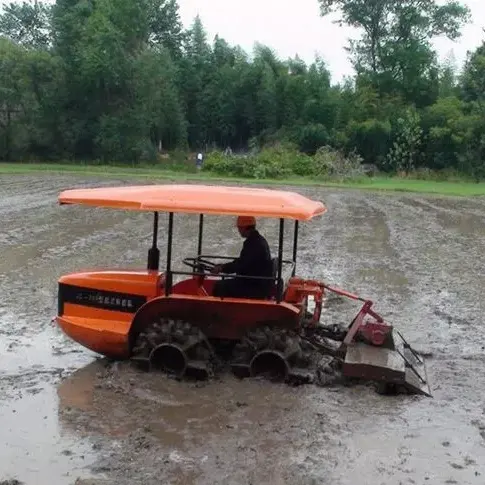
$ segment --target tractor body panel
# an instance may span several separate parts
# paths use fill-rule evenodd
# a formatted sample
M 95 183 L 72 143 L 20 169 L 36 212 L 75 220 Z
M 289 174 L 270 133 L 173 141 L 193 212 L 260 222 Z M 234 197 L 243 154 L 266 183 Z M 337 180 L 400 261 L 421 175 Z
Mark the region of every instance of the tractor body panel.
M 159 272 L 143 270 L 121 270 L 113 271 L 87 271 L 68 274 L 60 278 L 58 286 L 58 312 L 56 320 L 60 327 L 70 338 L 93 351 L 109 357 L 124 358 L 129 355 L 128 342 L 128 333 L 135 314 L 146 302 L 158 296 L 162 290 L 164 278 Z
M 212 279 L 203 278 L 197 277 L 188 278 L 181 281 L 173 285 L 171 293 L 179 295 L 203 296 L 207 296 L 212 294 L 213 288 L 216 281 Z
M 270 322 L 284 328 L 297 329 L 302 310 L 294 305 L 283 302 L 277 303 L 273 300 L 263 300 L 223 298 L 174 293 L 167 297 L 162 296 L 147 303 L 136 315 L 130 333 L 130 339 L 138 334 L 144 326 L 162 318 L 187 321 L 196 324 L 209 339 L 239 340 L 250 330 L 262 324 Z
M 195 322 L 209 338 L 233 340 L 240 340 L 247 331 L 265 322 L 270 322 L 286 328 L 298 328 L 301 306 L 273 300 L 260 300 L 210 297 L 215 281 L 196 277 L 186 279 L 175 284 L 169 297 L 164 295 L 164 275 L 156 271 L 118 270 L 75 272 L 64 276 L 59 281 L 57 323 L 68 336 L 85 347 L 97 353 L 114 358 L 129 358 L 133 339 L 145 325 L 161 318 L 168 318 Z
M 128 338 L 128 333 L 131 323 L 120 320 L 115 320 L 111 317 L 110 319 L 74 317 L 74 316 L 62 317 L 57 316 L 56 321 L 65 334 L 78 343 L 92 351 L 110 358 L 123 359 L 129 357 Z

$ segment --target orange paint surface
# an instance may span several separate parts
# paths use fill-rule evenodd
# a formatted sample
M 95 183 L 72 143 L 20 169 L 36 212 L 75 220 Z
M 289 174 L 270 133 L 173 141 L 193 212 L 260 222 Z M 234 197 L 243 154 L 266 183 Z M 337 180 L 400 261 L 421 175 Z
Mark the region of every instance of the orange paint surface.
M 159 295 L 165 280 L 165 275 L 157 271 L 143 270 L 138 271 L 134 270 L 124 270 L 120 269 L 116 270 L 81 271 L 64 275 L 59 278 L 59 283 L 74 285 L 101 290 L 130 293 L 147 297 L 152 298 Z
M 127 335 L 132 321 L 125 322 L 108 319 L 103 319 L 89 318 L 69 315 L 69 316 L 56 317 L 56 321 L 61 328 L 70 338 L 89 349 L 100 354 L 115 358 L 126 358 L 129 354 Z M 85 310 L 85 307 L 79 307 Z
M 125 358 L 129 356 L 129 335 L 133 317 L 144 323 L 149 323 L 165 316 L 199 322 L 201 327 L 208 337 L 239 339 L 250 329 L 265 321 L 279 321 L 284 326 L 292 328 L 298 324 L 299 308 L 285 302 L 278 304 L 273 301 L 260 301 L 230 298 L 222 300 L 218 298 L 174 294 L 168 297 L 162 296 L 150 301 L 141 308 L 137 315 L 98 309 L 72 304 L 65 304 L 65 315 L 56 317 L 57 323 L 70 338 L 92 351 L 114 358 Z
M 87 348 L 100 354 L 114 358 L 129 358 L 133 334 L 138 332 L 147 324 L 164 317 L 174 318 L 197 322 L 208 337 L 228 339 L 240 339 L 248 330 L 265 322 L 278 321 L 283 327 L 294 328 L 298 326 L 303 304 L 306 296 L 313 295 L 320 299 L 322 295 L 322 289 L 317 285 L 298 278 L 291 278 L 285 293 L 285 301 L 278 304 L 275 300 L 257 300 L 228 298 L 222 299 L 210 296 L 214 282 L 212 279 L 189 278 L 176 284 L 171 295 L 165 297 L 163 289 L 164 275 L 156 271 L 140 271 L 104 271 L 75 273 L 61 277 L 60 283 L 87 288 L 145 296 L 148 300 L 136 313 L 86 305 L 82 302 L 64 301 L 63 306 L 63 313 L 56 318 L 58 324 L 70 338 Z
M 183 294 L 173 294 L 168 297 L 162 296 L 151 301 L 139 310 L 134 320 L 133 325 L 135 333 L 139 330 L 138 326 L 155 321 L 164 316 L 171 318 L 194 322 L 200 327 L 209 338 L 236 339 L 241 339 L 248 330 L 267 322 L 279 322 L 283 327 L 296 328 L 301 310 L 295 305 L 283 302 L 278 304 L 276 301 L 228 298 L 221 299 L 217 297 L 207 296 L 199 296 Z
M 128 333 L 135 313 L 127 311 L 116 311 L 116 309 L 100 308 L 79 303 L 65 301 L 63 305 L 62 315 L 58 315 L 56 319 L 59 326 L 69 337 L 92 351 L 115 358 L 125 358 L 129 355 L 128 340 Z M 102 270 L 98 271 L 85 271 L 64 275 L 59 280 L 59 284 L 89 289 L 133 295 L 143 296 L 149 301 L 159 296 L 163 289 L 164 275 L 157 271 L 141 270 Z M 125 298 L 129 301 L 129 295 Z
M 197 185 L 168 185 L 150 185 L 73 189 L 63 191 L 59 196 L 58 200 L 60 204 L 76 204 L 119 209 L 143 211 L 156 211 L 207 214 L 286 218 L 300 220 L 308 220 L 314 217 L 326 213 L 326 208 L 322 202 L 312 200 L 296 192 L 257 188 Z

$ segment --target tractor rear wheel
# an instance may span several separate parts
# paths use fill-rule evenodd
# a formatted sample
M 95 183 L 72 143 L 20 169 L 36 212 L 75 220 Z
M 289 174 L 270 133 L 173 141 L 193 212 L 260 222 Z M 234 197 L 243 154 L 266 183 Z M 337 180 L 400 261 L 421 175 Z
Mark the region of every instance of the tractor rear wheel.
M 194 324 L 181 320 L 175 320 L 167 318 L 161 318 L 148 325 L 140 332 L 135 341 L 132 354 L 132 361 L 142 365 L 146 370 L 160 371 L 180 379 L 187 377 L 193 377 L 199 379 L 207 379 L 214 374 L 215 353 L 210 343 L 202 331 Z
M 286 329 L 274 324 L 266 324 L 249 331 L 235 347 L 231 367 L 234 373 L 241 377 L 262 377 L 275 382 L 284 382 L 297 384 L 313 382 L 318 355 L 312 345 L 304 340 L 294 331 Z

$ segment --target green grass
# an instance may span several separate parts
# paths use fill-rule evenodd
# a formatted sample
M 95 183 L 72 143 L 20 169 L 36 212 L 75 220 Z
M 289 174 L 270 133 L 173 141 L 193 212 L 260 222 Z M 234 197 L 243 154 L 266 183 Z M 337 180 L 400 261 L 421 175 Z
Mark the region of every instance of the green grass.
M 65 174 L 77 174 L 87 176 L 103 176 L 119 178 L 160 180 L 177 180 L 241 182 L 248 184 L 281 185 L 300 185 L 360 189 L 380 191 L 393 191 L 466 197 L 477 196 L 485 196 L 485 183 L 475 183 L 463 181 L 447 181 L 417 180 L 405 178 L 383 177 L 366 178 L 353 181 L 338 182 L 312 179 L 303 177 L 295 177 L 288 179 L 269 180 L 265 179 L 255 180 L 218 176 L 208 173 L 200 173 L 176 170 L 169 170 L 152 167 L 142 167 L 138 168 L 122 166 L 85 164 L 23 163 L 0 163 L 0 175 L 13 174 L 46 174 L 50 173 Z

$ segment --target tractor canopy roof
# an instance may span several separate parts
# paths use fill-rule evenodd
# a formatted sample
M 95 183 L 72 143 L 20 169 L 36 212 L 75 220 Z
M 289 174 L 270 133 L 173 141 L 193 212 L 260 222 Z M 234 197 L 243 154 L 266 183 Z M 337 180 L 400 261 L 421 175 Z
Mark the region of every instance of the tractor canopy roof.
M 78 204 L 92 206 L 141 211 L 191 213 L 221 215 L 246 215 L 259 217 L 282 218 L 300 220 L 309 220 L 314 217 L 326 213 L 326 208 L 322 202 L 312 200 L 300 194 L 294 192 L 259 188 L 199 185 L 185 185 L 168 184 L 164 185 L 145 185 L 74 189 L 62 191 L 58 198 L 59 204 Z

